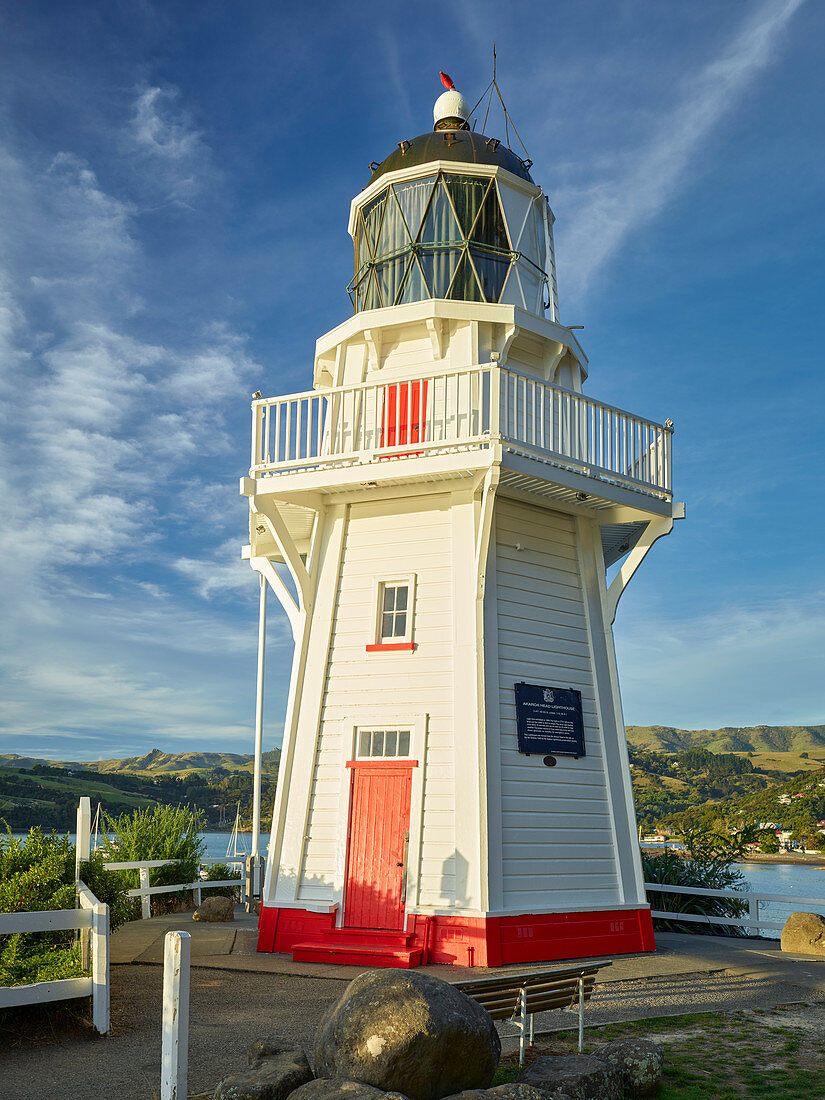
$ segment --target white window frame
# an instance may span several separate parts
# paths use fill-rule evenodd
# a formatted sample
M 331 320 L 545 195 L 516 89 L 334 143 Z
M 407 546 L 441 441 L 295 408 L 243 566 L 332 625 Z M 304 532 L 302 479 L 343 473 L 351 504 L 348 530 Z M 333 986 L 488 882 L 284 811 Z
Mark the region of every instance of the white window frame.
M 415 732 L 414 723 L 391 723 L 385 722 L 375 725 L 365 725 L 361 724 L 355 727 L 355 733 L 352 759 L 361 762 L 380 761 L 395 762 L 393 761 L 405 762 L 415 758 L 413 754 L 413 744 Z M 389 732 L 406 732 L 408 736 L 408 752 L 403 755 L 385 756 L 361 755 L 359 749 L 360 736 L 362 732 L 381 732 L 385 734 Z
M 373 641 L 375 645 L 386 646 L 401 644 L 411 644 L 413 640 L 413 624 L 415 607 L 416 574 L 400 575 L 396 574 L 375 579 L 373 590 L 373 606 L 374 610 Z M 406 629 L 403 636 L 384 637 L 381 632 L 384 590 L 387 586 L 407 586 L 408 593 Z

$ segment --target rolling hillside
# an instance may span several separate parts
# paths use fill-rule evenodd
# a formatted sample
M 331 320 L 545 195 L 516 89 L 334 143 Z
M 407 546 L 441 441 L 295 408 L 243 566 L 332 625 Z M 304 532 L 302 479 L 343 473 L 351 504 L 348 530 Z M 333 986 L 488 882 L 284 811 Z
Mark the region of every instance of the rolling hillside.
M 252 771 L 254 763 L 253 754 L 242 754 L 211 752 L 165 753 L 156 748 L 143 756 L 95 761 L 54 761 L 12 754 L 0 754 L 0 766 L 27 770 L 39 764 L 75 770 L 92 771 L 104 774 L 119 773 L 150 776 L 163 775 L 184 775 L 195 772 L 208 772 L 220 767 L 229 772 Z M 277 766 L 280 756 L 280 750 L 276 748 L 262 754 L 262 764 L 265 771 Z
M 635 726 L 626 727 L 627 741 L 635 748 L 661 752 L 681 752 L 696 748 L 703 748 L 715 753 L 796 753 L 814 750 L 825 751 L 825 725 L 797 726 L 760 726 L 751 727 L 727 727 L 715 730 L 684 730 L 670 727 L 656 726 L 647 727 Z

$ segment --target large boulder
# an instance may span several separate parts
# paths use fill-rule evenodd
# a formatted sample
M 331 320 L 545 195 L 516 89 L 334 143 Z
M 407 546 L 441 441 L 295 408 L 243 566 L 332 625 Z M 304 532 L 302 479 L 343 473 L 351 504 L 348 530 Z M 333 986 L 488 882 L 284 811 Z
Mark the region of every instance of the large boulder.
M 663 1055 L 661 1047 L 653 1041 L 640 1038 L 628 1038 L 604 1044 L 593 1052 L 594 1057 L 618 1068 L 622 1075 L 624 1090 L 627 1097 L 639 1098 L 655 1096 L 662 1086 L 663 1068 Z
M 816 955 L 825 955 L 825 919 L 817 914 L 804 912 L 795 912 L 787 919 L 781 933 L 781 951 L 786 952 Z
M 193 915 L 193 920 L 209 922 L 226 922 L 234 920 L 234 902 L 229 898 L 221 896 L 212 896 L 205 899 Z
M 385 1091 L 398 1091 L 413 1100 L 435 1100 L 469 1089 L 486 1088 L 491 1082 L 500 1056 L 501 1044 L 490 1015 L 472 999 L 440 979 L 414 971 L 383 969 L 363 973 L 350 983 L 340 1000 L 326 1011 L 319 1024 L 315 1038 L 314 1063 L 316 1077 L 341 1077 L 362 1081 Z
M 283 1100 L 301 1086 L 312 1080 L 312 1073 L 304 1052 L 300 1050 L 284 1050 L 264 1041 L 258 1041 L 249 1048 L 249 1063 L 251 1067 L 248 1071 L 228 1076 L 219 1083 L 214 1094 L 214 1100 Z
M 621 1069 L 590 1055 L 540 1056 L 518 1077 L 518 1083 L 528 1084 L 548 1095 L 563 1094 L 573 1100 L 622 1100 L 624 1091 Z

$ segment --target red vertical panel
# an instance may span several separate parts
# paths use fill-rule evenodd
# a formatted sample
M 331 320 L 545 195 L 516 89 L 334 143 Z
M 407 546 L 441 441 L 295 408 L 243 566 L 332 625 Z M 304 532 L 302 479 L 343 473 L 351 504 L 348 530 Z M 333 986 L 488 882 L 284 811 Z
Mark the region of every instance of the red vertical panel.
M 428 380 L 391 384 L 385 388 L 384 411 L 380 443 L 380 447 L 393 447 L 407 443 L 418 442 L 425 439 Z
M 366 766 L 352 768 L 351 818 L 347 869 L 345 923 L 349 927 L 399 929 L 404 926 L 403 869 L 397 865 L 403 860 L 406 833 L 409 824 L 411 773 L 409 768 L 373 770 Z

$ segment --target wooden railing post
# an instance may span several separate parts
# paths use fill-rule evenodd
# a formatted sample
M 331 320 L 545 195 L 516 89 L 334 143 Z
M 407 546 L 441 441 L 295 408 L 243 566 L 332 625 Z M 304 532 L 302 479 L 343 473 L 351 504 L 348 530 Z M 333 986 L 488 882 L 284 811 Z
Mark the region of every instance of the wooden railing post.
M 162 1057 L 161 1100 L 186 1100 L 188 1071 L 189 994 L 190 980 L 190 935 L 182 931 L 170 931 L 165 935 L 164 954 L 162 1025 Z
M 80 878 L 80 864 L 89 860 L 91 844 L 91 821 L 90 798 L 84 795 L 79 801 L 76 819 L 76 860 L 75 877 L 76 883 Z
M 110 991 L 109 980 L 110 972 L 109 949 L 109 938 L 110 922 L 108 905 L 99 901 L 93 907 L 93 919 L 91 931 L 91 962 L 93 987 L 92 998 L 93 1023 L 96 1030 L 102 1035 L 108 1034 L 110 1027 Z

